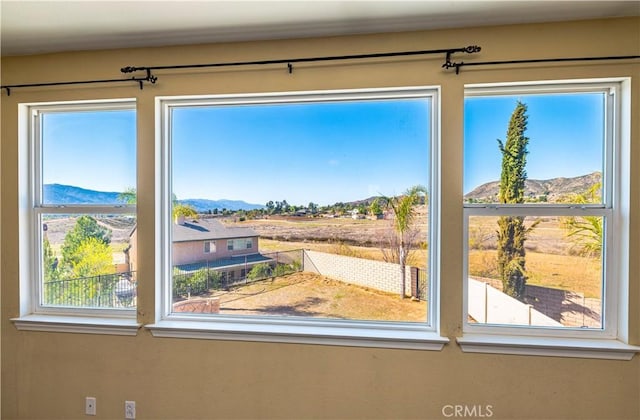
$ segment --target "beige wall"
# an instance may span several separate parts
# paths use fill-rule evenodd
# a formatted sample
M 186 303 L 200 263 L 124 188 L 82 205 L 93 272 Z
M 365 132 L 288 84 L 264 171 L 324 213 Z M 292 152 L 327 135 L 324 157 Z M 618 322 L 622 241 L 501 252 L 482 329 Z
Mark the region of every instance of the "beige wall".
M 577 419 L 582 418 L 630 419 L 640 417 L 640 355 L 629 361 L 466 354 L 454 343 L 462 327 L 462 186 L 463 84 L 468 83 L 622 76 L 633 76 L 633 115 L 640 115 L 640 65 L 627 63 L 570 63 L 560 66 L 463 68 L 460 76 L 440 69 L 444 57 L 423 57 L 378 63 L 370 62 L 297 65 L 290 76 L 285 67 L 220 69 L 215 71 L 157 71 L 158 83 L 140 90 L 131 84 L 102 86 L 13 90 L 11 97 L 2 92 L 2 233 L 2 418 L 83 418 L 84 396 L 97 396 L 98 418 L 122 418 L 124 399 L 137 401 L 138 418 L 274 418 L 442 418 L 441 408 L 447 404 L 492 405 L 493 418 Z M 9 320 L 19 314 L 17 202 L 17 103 L 136 96 L 138 103 L 138 267 L 139 279 L 138 320 L 149 324 L 154 318 L 154 165 L 154 96 L 165 95 L 305 90 L 397 86 L 403 85 L 442 85 L 442 233 L 441 254 L 442 334 L 453 340 L 440 352 L 203 340 L 153 338 L 144 328 L 134 337 L 17 331 Z M 455 56 L 460 61 L 640 54 L 640 19 L 622 19 L 558 24 L 494 27 L 332 38 L 43 55 L 2 59 L 2 84 L 119 77 L 119 68 L 128 65 L 150 65 L 247 60 L 457 47 L 476 43 L 484 48 L 478 57 Z M 632 128 L 631 277 L 631 342 L 640 344 L 640 178 L 640 128 L 636 117 Z
M 204 240 L 193 241 L 174 242 L 173 247 L 172 260 L 174 265 L 191 264 L 206 261 L 212 261 L 224 258 L 258 253 L 258 237 L 251 238 L 253 243 L 252 248 L 237 249 L 230 252 L 227 247 L 227 239 L 220 239 L 216 240 L 216 252 L 212 253 L 204 253 Z

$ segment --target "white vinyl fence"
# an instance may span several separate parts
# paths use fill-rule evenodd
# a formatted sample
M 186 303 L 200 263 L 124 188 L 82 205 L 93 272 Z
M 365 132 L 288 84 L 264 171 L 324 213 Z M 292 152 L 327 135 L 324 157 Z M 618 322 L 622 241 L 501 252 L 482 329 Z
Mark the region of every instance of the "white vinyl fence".
M 530 305 L 523 303 L 492 287 L 487 283 L 478 281 L 470 278 L 468 281 L 468 313 L 472 317 L 479 323 L 519 325 L 546 326 L 563 326 L 560 323 L 536 310 Z

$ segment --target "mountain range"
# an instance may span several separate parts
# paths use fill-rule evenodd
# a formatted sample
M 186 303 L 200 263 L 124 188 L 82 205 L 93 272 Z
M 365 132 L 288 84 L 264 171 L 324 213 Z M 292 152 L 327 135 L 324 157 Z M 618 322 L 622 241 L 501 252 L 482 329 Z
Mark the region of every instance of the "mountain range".
M 120 192 L 108 192 L 86 189 L 74 186 L 58 184 L 44 184 L 44 199 L 45 203 L 66 204 L 104 204 L 111 205 L 124 203 L 118 197 Z M 220 210 L 225 209 L 234 211 L 239 210 L 249 210 L 263 208 L 263 205 L 254 204 L 239 200 L 229 200 L 223 199 L 219 200 L 201 199 L 187 199 L 183 200 L 178 200 L 178 203 L 192 206 L 199 212 L 205 212 L 216 209 Z
M 553 202 L 557 201 L 560 197 L 572 194 L 582 194 L 587 192 L 595 183 L 601 182 L 602 174 L 598 171 L 593 173 L 581 176 L 569 178 L 560 177 L 544 180 L 527 179 L 525 182 L 525 197 L 536 199 L 544 197 L 543 201 Z M 496 202 L 499 191 L 499 181 L 492 181 L 479 186 L 464 196 L 465 201 Z
M 602 175 L 599 171 L 586 175 L 570 178 L 561 177 L 544 180 L 526 179 L 525 184 L 525 196 L 537 200 L 541 198 L 549 202 L 555 202 L 558 198 L 571 194 L 581 194 L 586 192 L 595 184 L 601 181 Z M 62 205 L 69 204 L 104 204 L 111 205 L 124 203 L 118 199 L 120 192 L 108 192 L 86 189 L 74 186 L 58 184 L 44 184 L 44 203 L 53 203 Z M 203 213 L 216 209 L 220 210 L 225 209 L 233 211 L 242 210 L 250 210 L 264 208 L 263 205 L 249 203 L 241 200 L 229 200 L 225 199 L 215 200 L 194 198 L 192 199 L 178 200 L 178 203 L 192 206 L 196 211 Z M 488 202 L 496 202 L 499 189 L 499 181 L 492 181 L 479 186 L 464 196 L 465 201 Z M 369 205 L 376 197 L 371 197 L 364 200 L 355 201 L 347 204 L 364 204 Z

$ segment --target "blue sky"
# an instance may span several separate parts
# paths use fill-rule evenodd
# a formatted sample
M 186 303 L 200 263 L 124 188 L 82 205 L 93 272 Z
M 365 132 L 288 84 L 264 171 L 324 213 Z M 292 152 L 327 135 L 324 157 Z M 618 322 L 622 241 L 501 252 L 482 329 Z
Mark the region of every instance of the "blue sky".
M 216 107 L 176 108 L 173 114 L 173 190 L 179 199 L 198 198 L 243 200 L 255 204 L 286 200 L 291 204 L 305 205 L 312 201 L 321 205 L 367 198 L 379 194 L 396 195 L 416 184 L 427 185 L 429 169 L 428 155 L 430 102 L 425 99 L 406 99 L 305 104 L 251 105 Z M 579 176 L 602 169 L 603 94 L 549 95 L 473 97 L 465 99 L 464 176 L 464 193 L 483 183 L 499 179 L 501 158 L 496 139 L 505 139 L 510 116 L 518 99 L 527 103 L 529 148 L 527 171 L 530 179 Z M 135 186 L 135 111 L 102 111 L 97 112 L 53 113 L 45 115 L 43 145 L 44 161 L 43 170 L 44 184 L 57 183 L 104 191 L 120 191 Z
M 43 184 L 57 183 L 101 191 L 120 192 L 129 187 L 136 187 L 136 125 L 135 110 L 113 110 L 94 112 L 65 112 L 45 114 L 43 124 Z
M 464 172 L 464 194 L 484 183 L 499 180 L 502 157 L 498 147 L 497 138 L 505 142 L 509 120 L 518 100 L 527 105 L 528 127 L 525 134 L 529 139 L 526 171 L 529 179 L 548 179 L 558 177 L 574 177 L 602 170 L 604 117 L 604 94 L 572 94 L 472 97 L 465 99 L 465 117 L 464 146 L 465 159 Z
M 179 199 L 193 198 L 236 199 L 258 204 L 286 200 L 290 204 L 305 205 L 312 201 L 321 205 L 362 199 L 381 194 L 389 195 L 401 193 L 415 184 L 427 185 L 429 168 L 428 155 L 430 102 L 424 98 L 406 100 L 302 104 L 254 105 L 175 109 L 173 116 L 173 189 Z

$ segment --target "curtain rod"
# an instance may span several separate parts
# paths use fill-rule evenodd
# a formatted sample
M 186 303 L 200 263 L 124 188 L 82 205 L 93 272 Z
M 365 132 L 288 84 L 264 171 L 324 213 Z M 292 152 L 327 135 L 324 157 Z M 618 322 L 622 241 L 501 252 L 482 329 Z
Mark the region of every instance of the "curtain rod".
M 455 73 L 459 74 L 461 67 L 470 66 L 481 66 L 544 63 L 580 61 L 627 60 L 640 59 L 640 55 L 584 57 L 510 60 L 475 62 L 451 62 L 451 55 L 458 52 L 470 54 L 479 52 L 482 48 L 474 45 L 459 48 L 378 53 L 297 58 L 233 62 L 156 66 L 129 66 L 121 68 L 121 73 L 130 73 L 140 71 L 146 71 L 145 77 L 132 77 L 128 79 L 109 79 L 53 82 L 24 84 L 1 85 L 0 90 L 5 89 L 9 97 L 11 93 L 11 89 L 18 88 L 69 85 L 132 82 L 137 82 L 142 91 L 145 81 L 155 85 L 158 78 L 152 74 L 152 70 L 178 69 L 256 65 L 286 64 L 290 74 L 293 70 L 293 63 L 333 61 L 342 60 L 378 58 L 438 54 L 445 54 L 445 63 L 441 66 L 445 69 L 455 69 Z
M 454 68 L 457 75 L 461 67 L 470 66 L 504 65 L 515 64 L 540 63 L 558 62 L 581 61 L 592 61 L 615 60 L 640 59 L 640 55 L 629 55 L 625 56 L 612 56 L 590 57 L 559 58 L 537 59 L 510 60 L 477 62 L 463 62 L 455 63 L 448 61 L 442 66 L 447 69 Z
M 145 81 L 153 84 L 157 81 L 157 77 L 153 75 L 148 71 L 146 77 L 132 77 L 128 79 L 106 79 L 92 80 L 72 81 L 52 82 L 38 83 L 24 84 L 4 85 L 0 86 L 0 90 L 5 89 L 9 97 L 11 94 L 11 89 L 18 88 L 32 87 L 53 86 L 69 85 L 90 84 L 110 83 L 133 82 L 137 82 L 142 91 Z
M 421 50 L 394 52 L 328 56 L 322 56 L 298 58 L 263 60 L 213 63 L 193 64 L 176 65 L 154 66 L 128 66 L 121 69 L 121 73 L 130 73 L 138 71 L 145 71 L 175 69 L 242 66 L 253 65 L 261 65 L 286 64 L 289 72 L 292 73 L 293 69 L 293 63 L 314 62 L 321 62 L 343 60 L 381 58 L 390 57 L 423 55 L 436 54 L 446 54 L 444 67 L 456 63 L 451 63 L 451 55 L 458 52 L 472 54 L 480 51 L 481 47 L 473 45 L 464 47 L 444 49 L 428 50 Z
M 409 51 L 332 56 L 297 58 L 251 61 L 196 64 L 165 66 L 149 66 L 139 67 L 129 66 L 121 69 L 121 73 L 131 73 L 139 71 L 146 71 L 146 77 L 133 77 L 129 79 L 114 79 L 71 81 L 40 83 L 4 85 L 0 86 L 0 90 L 5 89 L 9 97 L 13 88 L 71 85 L 106 83 L 115 83 L 133 81 L 139 83 L 140 89 L 143 89 L 144 82 L 156 83 L 157 77 L 151 74 L 151 70 L 176 69 L 237 66 L 254 65 L 287 64 L 289 74 L 293 71 L 293 63 L 358 59 L 382 58 L 387 57 L 409 56 L 435 54 L 446 54 L 445 59 L 446 61 L 443 67 L 448 68 L 456 63 L 451 63 L 451 55 L 458 52 L 465 53 L 476 53 L 482 49 L 478 46 L 465 46 L 467 47 L 443 49 Z

